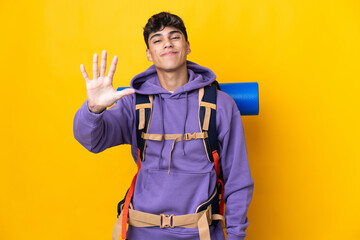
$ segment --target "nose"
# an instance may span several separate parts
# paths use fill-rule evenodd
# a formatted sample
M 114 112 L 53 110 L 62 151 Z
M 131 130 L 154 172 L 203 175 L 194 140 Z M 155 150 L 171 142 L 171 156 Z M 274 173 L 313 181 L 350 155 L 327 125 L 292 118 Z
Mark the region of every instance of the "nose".
M 164 43 L 164 48 L 174 47 L 173 46 L 173 45 L 171 41 L 171 39 L 166 39 Z

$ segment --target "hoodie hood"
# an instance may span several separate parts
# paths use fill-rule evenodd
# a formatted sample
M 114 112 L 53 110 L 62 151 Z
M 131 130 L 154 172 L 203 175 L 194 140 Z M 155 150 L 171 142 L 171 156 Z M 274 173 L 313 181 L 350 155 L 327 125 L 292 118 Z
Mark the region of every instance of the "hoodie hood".
M 173 96 L 201 88 L 206 86 L 216 80 L 216 75 L 209 69 L 205 67 L 199 65 L 190 61 L 187 61 L 187 66 L 189 79 L 187 83 L 174 91 Z M 158 77 L 156 69 L 154 65 L 152 65 L 145 71 L 137 75 L 131 80 L 130 87 L 135 89 L 136 93 L 147 95 L 162 94 L 172 94 L 161 87 Z

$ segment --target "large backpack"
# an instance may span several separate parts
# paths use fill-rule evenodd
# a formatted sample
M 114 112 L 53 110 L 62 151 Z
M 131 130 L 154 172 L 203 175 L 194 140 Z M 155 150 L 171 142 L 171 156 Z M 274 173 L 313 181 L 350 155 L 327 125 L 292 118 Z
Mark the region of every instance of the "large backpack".
M 205 149 L 207 153 L 207 157 L 209 161 L 214 163 L 217 179 L 217 185 L 211 197 L 195 209 L 197 214 L 209 209 L 211 215 L 216 216 L 212 218 L 212 224 L 216 223 L 221 219 L 224 228 L 224 202 L 223 198 L 224 192 L 224 186 L 223 182 L 219 156 L 219 148 L 216 127 L 216 108 L 217 90 L 220 89 L 218 82 L 216 81 L 209 85 L 199 89 L 199 120 L 201 133 L 187 133 L 183 136 L 179 134 L 179 136 L 170 136 L 174 139 L 181 140 L 203 139 Z M 146 95 L 136 94 L 136 119 L 138 154 L 138 172 L 141 167 L 141 162 L 145 160 L 145 155 L 146 141 L 149 139 L 161 141 L 167 136 L 160 136 L 157 134 L 147 134 L 151 119 L 153 95 Z M 136 173 L 130 187 L 126 193 L 124 199 L 118 203 L 117 209 L 118 215 L 118 220 L 114 227 L 113 240 L 118 238 L 122 228 L 122 238 L 126 240 L 126 225 L 128 222 L 129 208 L 132 209 L 131 201 L 135 186 L 136 179 L 138 173 Z M 172 227 L 173 216 L 161 216 L 161 227 Z M 163 217 L 167 217 L 168 224 L 163 223 Z M 121 223 L 120 230 L 115 229 Z M 200 233 L 200 239 L 205 239 L 208 237 L 202 237 Z M 144 226 L 140 224 L 139 226 Z

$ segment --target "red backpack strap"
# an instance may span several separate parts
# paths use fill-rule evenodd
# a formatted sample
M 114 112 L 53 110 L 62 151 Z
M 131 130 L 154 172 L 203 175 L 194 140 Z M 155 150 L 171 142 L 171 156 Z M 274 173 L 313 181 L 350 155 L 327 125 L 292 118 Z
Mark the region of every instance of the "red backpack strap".
M 219 156 L 216 150 L 215 149 L 212 153 L 213 159 L 214 159 L 214 163 L 217 179 L 217 184 L 219 189 L 221 190 L 219 194 L 220 194 L 219 197 L 220 202 L 219 207 L 219 211 L 221 215 L 224 215 L 224 205 L 225 207 L 224 200 L 224 184 L 221 177 L 222 176 L 220 172 L 219 160 Z
M 138 149 L 138 170 L 134 177 L 132 181 L 129 189 L 126 195 L 126 196 L 123 209 L 122 222 L 122 239 L 126 239 L 127 238 L 127 234 L 126 227 L 128 220 L 128 215 L 130 203 L 134 192 L 137 176 L 141 167 L 140 153 L 140 149 Z

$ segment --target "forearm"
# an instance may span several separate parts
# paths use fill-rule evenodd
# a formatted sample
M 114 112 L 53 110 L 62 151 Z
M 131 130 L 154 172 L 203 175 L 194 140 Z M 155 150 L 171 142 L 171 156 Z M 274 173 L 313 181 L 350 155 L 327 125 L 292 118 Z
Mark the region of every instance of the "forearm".
M 98 114 L 94 113 L 89 110 L 87 100 L 84 103 L 75 115 L 73 129 L 75 139 L 88 150 L 95 153 L 101 152 L 110 147 L 121 144 L 132 144 L 131 133 L 131 126 L 129 126 L 129 119 L 132 115 L 122 102 L 117 107 L 116 105 L 109 109 L 105 110 Z

